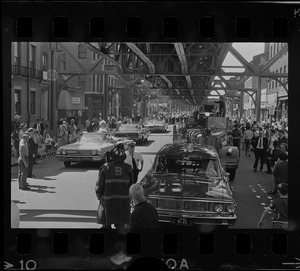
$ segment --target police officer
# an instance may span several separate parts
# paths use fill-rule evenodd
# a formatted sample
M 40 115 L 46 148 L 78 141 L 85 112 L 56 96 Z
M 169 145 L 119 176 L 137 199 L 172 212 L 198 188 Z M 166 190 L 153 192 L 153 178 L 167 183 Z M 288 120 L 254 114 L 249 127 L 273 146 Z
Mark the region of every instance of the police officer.
M 102 225 L 105 228 L 111 228 L 112 223 L 118 229 L 124 229 L 125 225 L 129 224 L 130 208 L 129 188 L 133 182 L 133 174 L 131 166 L 125 163 L 124 162 L 126 156 L 123 144 L 120 144 L 109 153 L 113 161 L 106 163 L 100 168 L 95 190 L 99 203 L 97 218 L 97 223 Z

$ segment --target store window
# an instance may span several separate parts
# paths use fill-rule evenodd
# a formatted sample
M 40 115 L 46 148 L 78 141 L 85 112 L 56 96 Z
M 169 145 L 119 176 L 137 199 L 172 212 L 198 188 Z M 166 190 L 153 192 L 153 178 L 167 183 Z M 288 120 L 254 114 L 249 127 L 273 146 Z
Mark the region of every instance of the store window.
M 36 46 L 34 45 L 30 45 L 30 68 L 35 69 L 36 63 Z
M 44 54 L 42 56 L 42 70 L 45 71 L 47 70 L 47 56 L 48 55 Z
M 21 90 L 15 89 L 14 94 L 15 111 L 16 114 L 21 115 Z
M 30 91 L 30 113 L 31 115 L 35 115 L 36 113 L 36 91 Z
M 86 78 L 86 75 L 79 75 L 78 78 L 78 86 L 83 90 L 85 90 L 86 83 L 85 85 Z

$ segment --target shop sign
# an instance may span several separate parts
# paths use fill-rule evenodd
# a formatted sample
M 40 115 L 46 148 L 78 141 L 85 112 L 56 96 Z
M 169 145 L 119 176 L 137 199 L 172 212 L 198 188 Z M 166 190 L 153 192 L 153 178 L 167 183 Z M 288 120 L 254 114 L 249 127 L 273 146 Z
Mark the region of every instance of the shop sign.
M 80 97 L 72 97 L 72 104 L 80 104 Z
M 269 110 L 269 115 L 274 115 L 275 113 L 275 107 L 270 107 Z
M 118 72 L 118 67 L 115 65 L 104 65 L 103 68 L 103 72 L 111 74 L 117 74 Z

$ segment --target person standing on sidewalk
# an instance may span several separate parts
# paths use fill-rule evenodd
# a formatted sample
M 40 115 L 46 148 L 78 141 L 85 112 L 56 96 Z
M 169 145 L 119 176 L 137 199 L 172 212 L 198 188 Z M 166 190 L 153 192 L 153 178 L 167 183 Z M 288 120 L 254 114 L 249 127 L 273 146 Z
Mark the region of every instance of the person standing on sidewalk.
M 140 152 L 135 151 L 135 147 L 136 143 L 134 142 L 133 142 L 128 145 L 128 149 L 126 152 L 126 158 L 124 162 L 127 164 L 131 165 L 133 172 L 134 181 L 132 182 L 136 183 L 138 180 L 139 171 L 140 172 L 141 172 L 143 168 L 144 163 L 143 158 Z
M 33 128 L 29 128 L 28 130 L 29 134 L 29 137 L 27 145 L 28 145 L 28 176 L 26 177 L 33 178 L 36 176 L 32 174 L 34 162 L 36 155 L 36 145 L 37 145 L 34 140 L 35 133 Z
M 240 149 L 241 145 L 242 133 L 240 129 L 239 128 L 237 123 L 234 124 L 234 129 L 231 130 L 232 134 L 233 140 L 232 143 L 234 144 L 232 145 L 237 147 L 239 151 L 239 158 L 240 156 Z
M 25 132 L 22 137 L 22 140 L 20 141 L 19 150 L 20 155 L 18 159 L 18 177 L 19 189 L 24 190 L 28 190 L 29 188 L 29 186 L 27 182 L 28 172 L 29 161 L 28 158 L 28 150 L 27 143 L 29 139 L 29 133 Z

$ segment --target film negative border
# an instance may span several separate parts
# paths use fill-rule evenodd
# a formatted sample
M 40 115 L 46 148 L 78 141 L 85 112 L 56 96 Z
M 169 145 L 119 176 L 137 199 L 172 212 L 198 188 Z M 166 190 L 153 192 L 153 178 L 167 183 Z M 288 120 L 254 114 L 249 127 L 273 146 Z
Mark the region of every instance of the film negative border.
M 290 184 L 291 196 L 289 200 L 291 214 L 296 224 L 296 229 L 292 231 L 243 229 L 237 230 L 190 231 L 185 230 L 170 232 L 135 232 L 130 235 L 120 235 L 114 231 L 76 230 L 55 229 L 47 230 L 18 229 L 14 230 L 10 229 L 10 182 L 4 182 L 5 199 L 4 212 L 5 219 L 4 238 L 5 247 L 4 268 L 33 269 L 81 268 L 86 269 L 110 269 L 116 267 L 107 259 L 112 255 L 106 248 L 107 243 L 120 238 L 125 242 L 127 255 L 126 268 L 135 261 L 145 257 L 160 259 L 171 269 L 209 269 L 213 268 L 228 269 L 248 268 L 253 269 L 295 269 L 300 266 L 299 233 L 299 216 L 298 199 L 299 183 L 296 182 L 299 175 L 297 169 L 300 163 L 299 150 L 297 105 L 295 101 L 299 100 L 300 87 L 300 7 L 299 3 L 246 3 L 236 2 L 228 3 L 206 2 L 199 3 L 191 2 L 129 2 L 75 2 L 71 3 L 65 2 L 2 2 L 2 19 L 3 91 L 5 101 L 9 100 L 10 66 L 10 42 L 15 41 L 113 41 L 174 42 L 179 41 L 192 42 L 287 42 L 289 47 L 289 82 L 290 88 L 289 97 L 291 101 L 290 116 L 291 130 L 290 141 L 295 143 L 289 154 L 292 158 L 290 162 L 289 174 L 293 179 Z M 5 117 L 3 124 L 7 128 L 10 120 L 8 115 L 10 103 L 5 103 L 3 109 Z M 8 164 L 4 171 L 4 180 L 9 180 L 10 175 Z M 4 146 L 4 155 L 9 152 L 8 146 Z M 9 135 L 4 134 L 4 142 L 9 139 Z

